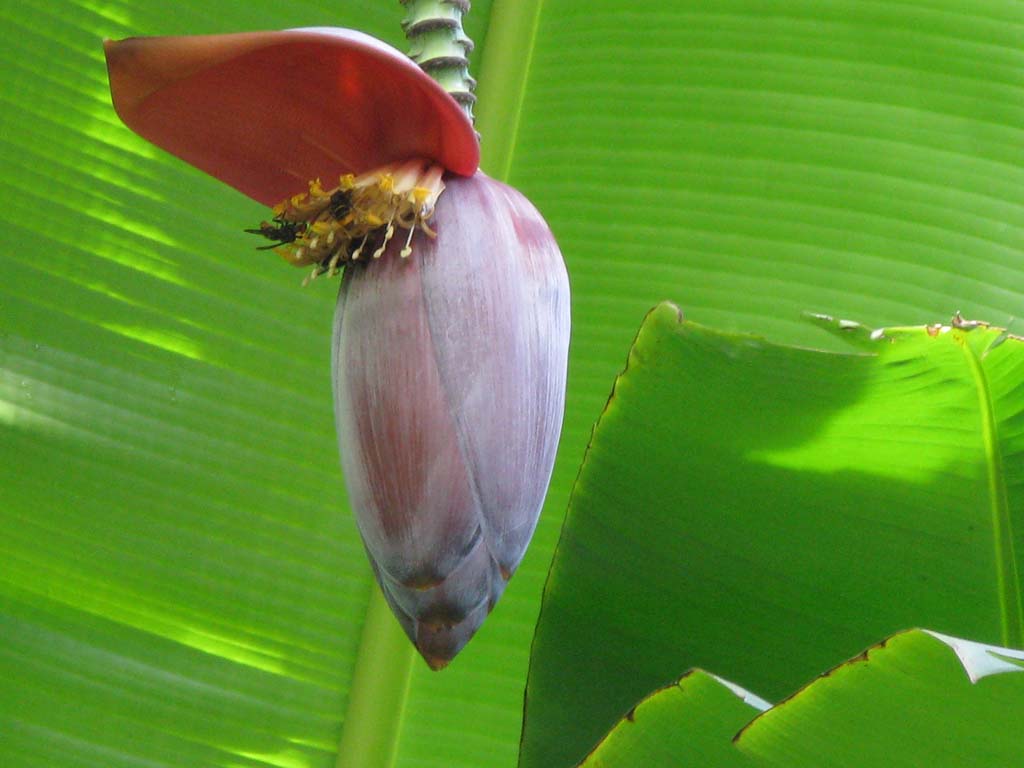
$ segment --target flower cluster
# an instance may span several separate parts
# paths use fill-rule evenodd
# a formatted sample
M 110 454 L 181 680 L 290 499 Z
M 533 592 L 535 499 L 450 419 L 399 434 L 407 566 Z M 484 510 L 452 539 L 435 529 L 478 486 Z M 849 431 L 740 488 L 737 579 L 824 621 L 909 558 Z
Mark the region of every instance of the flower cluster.
M 351 173 L 343 174 L 335 188 L 325 191 L 319 178 L 310 182 L 308 192 L 295 195 L 275 206 L 271 222 L 263 221 L 259 229 L 246 230 L 275 241 L 274 248 L 287 262 L 295 266 L 314 266 L 310 278 L 325 274 L 332 277 L 343 264 L 363 258 L 380 258 L 398 229 L 406 230 L 405 243 L 400 255 L 404 258 L 411 255 L 413 234 L 419 229 L 432 238 L 436 235 L 427 222 L 432 218 L 436 202 L 444 187 L 442 167 L 425 161 L 413 160 L 401 164 L 386 166 L 357 176 Z

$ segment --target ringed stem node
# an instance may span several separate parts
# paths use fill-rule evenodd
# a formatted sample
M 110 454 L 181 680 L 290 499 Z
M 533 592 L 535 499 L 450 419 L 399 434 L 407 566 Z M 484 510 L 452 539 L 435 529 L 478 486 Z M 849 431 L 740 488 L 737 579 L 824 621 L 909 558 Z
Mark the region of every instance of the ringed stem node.
M 462 26 L 463 15 L 470 10 L 470 0 L 400 0 L 407 11 L 401 25 L 410 44 L 409 57 L 442 86 L 462 107 L 470 121 L 474 121 L 473 106 L 476 101 L 475 91 L 476 82 L 468 73 L 468 57 L 474 46 L 473 42 L 465 33 Z

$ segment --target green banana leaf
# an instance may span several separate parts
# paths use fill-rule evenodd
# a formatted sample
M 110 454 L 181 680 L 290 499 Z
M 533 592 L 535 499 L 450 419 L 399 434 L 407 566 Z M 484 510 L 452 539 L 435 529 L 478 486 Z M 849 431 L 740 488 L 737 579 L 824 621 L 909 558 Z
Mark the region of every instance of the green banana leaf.
M 401 47 L 398 2 L 347 0 L 291 2 L 28 0 L 0 5 L 6 30 L 0 123 L 0 709 L 0 764 L 7 766 L 331 766 L 509 766 L 516 761 L 529 647 L 545 573 L 586 440 L 643 311 L 664 297 L 684 303 L 693 318 L 728 329 L 755 329 L 779 341 L 828 346 L 830 338 L 797 318 L 801 310 L 831 312 L 877 324 L 925 322 L 959 310 L 1007 325 L 1021 307 L 1024 177 L 1019 165 L 1024 10 L 1013 0 L 938 2 L 665 2 L 634 7 L 602 0 L 477 0 L 466 24 L 475 41 L 485 170 L 522 188 L 546 215 L 562 245 L 574 281 L 574 335 L 565 433 L 549 501 L 531 551 L 494 614 L 466 652 L 441 675 L 413 661 L 379 602 L 341 490 L 327 378 L 329 329 L 335 286 L 323 280 L 308 287 L 241 232 L 266 216 L 261 208 L 133 136 L 110 108 L 100 40 L 140 34 L 191 34 L 329 24 L 355 26 Z
M 859 346 L 855 353 L 824 352 L 773 344 L 754 336 L 725 333 L 683 321 L 676 306 L 665 303 L 649 313 L 591 441 L 552 564 L 534 644 L 528 685 L 521 766 L 573 765 L 641 695 L 694 667 L 709 669 L 776 701 L 829 667 L 831 659 L 850 657 L 879 637 L 915 625 L 1005 646 L 1023 647 L 1024 619 L 1020 563 L 1024 562 L 1024 339 L 958 317 L 954 324 L 870 332 L 854 323 L 832 323 Z
M 581 764 L 581 768 L 653 768 L 682 765 L 711 768 L 786 766 L 790 768 L 814 767 L 859 768 L 866 766 L 971 766 L 995 768 L 1018 764 L 1024 753 L 1018 722 L 1024 703 L 1024 676 L 1011 673 L 1024 671 L 1024 653 L 961 640 L 914 629 L 896 635 L 816 679 L 773 708 L 763 711 L 765 705 L 735 686 L 697 669 L 639 703 Z

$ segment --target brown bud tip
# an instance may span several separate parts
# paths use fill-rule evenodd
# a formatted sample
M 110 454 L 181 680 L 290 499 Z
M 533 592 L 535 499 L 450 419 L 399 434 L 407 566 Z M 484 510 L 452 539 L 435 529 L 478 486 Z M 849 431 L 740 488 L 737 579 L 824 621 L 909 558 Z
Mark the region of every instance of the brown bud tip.
M 450 659 L 434 657 L 429 656 L 421 652 L 421 654 L 432 671 L 439 671 L 447 667 L 450 662 Z

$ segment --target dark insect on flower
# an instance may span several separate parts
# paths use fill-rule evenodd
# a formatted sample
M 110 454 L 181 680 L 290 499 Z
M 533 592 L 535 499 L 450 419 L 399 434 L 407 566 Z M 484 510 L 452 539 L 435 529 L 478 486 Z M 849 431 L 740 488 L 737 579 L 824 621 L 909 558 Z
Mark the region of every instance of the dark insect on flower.
M 458 103 L 407 57 L 373 38 L 350 30 L 310 29 L 186 38 L 137 38 L 106 44 L 111 88 L 118 114 L 137 133 L 273 209 L 273 219 L 257 229 L 289 264 L 312 268 L 312 277 L 345 269 L 334 318 L 332 373 L 335 415 L 345 481 L 360 532 L 382 593 L 411 641 L 434 670 L 447 665 L 480 627 L 517 569 L 536 525 L 552 470 L 562 421 L 570 324 L 568 278 L 557 244 L 540 214 L 522 194 L 478 171 L 479 149 L 472 123 Z M 281 108 L 266 114 L 266 92 L 278 93 Z M 296 179 L 311 179 L 307 191 L 296 193 Z
M 351 190 L 338 188 L 331 196 L 328 209 L 331 215 L 337 220 L 341 220 L 351 211 L 352 205 L 352 194 Z
M 263 221 L 258 229 L 244 229 L 246 233 L 260 235 L 274 242 L 266 246 L 259 246 L 256 250 L 266 250 L 273 249 L 279 246 L 294 242 L 305 230 L 306 226 L 304 222 L 293 222 L 277 218 L 271 222 Z

